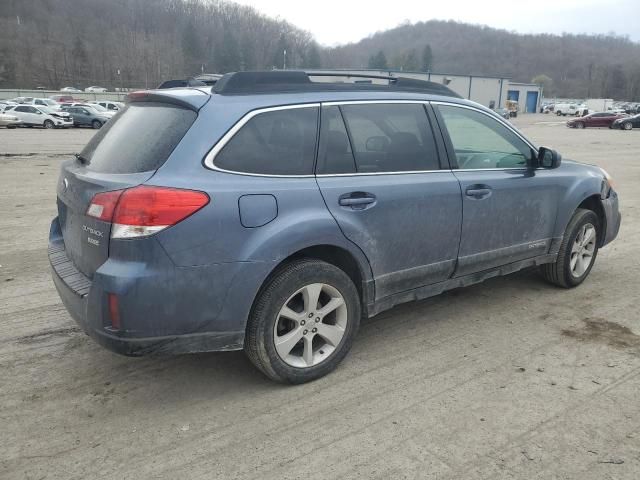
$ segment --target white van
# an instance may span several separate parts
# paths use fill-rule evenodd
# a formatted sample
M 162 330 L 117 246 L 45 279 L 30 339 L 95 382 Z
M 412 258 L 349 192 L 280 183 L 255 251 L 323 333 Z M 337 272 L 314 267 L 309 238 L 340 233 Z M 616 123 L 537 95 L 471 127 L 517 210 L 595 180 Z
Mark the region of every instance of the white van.
M 576 115 L 578 112 L 578 105 L 574 103 L 560 103 L 555 105 L 555 112 L 557 116 Z

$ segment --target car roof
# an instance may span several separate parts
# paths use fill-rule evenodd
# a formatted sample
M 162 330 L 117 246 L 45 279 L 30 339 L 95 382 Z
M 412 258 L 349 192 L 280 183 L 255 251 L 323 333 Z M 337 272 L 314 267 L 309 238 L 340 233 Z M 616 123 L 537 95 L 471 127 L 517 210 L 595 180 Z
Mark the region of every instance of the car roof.
M 436 101 L 455 103 L 482 109 L 495 115 L 493 111 L 481 105 L 464 99 L 444 85 L 414 79 L 383 76 L 355 75 L 347 75 L 353 77 L 381 78 L 392 81 L 387 85 L 367 83 L 361 84 L 338 82 L 310 82 L 306 73 L 302 72 L 243 72 L 227 74 L 213 87 L 187 87 L 134 92 L 128 96 L 129 102 L 150 101 L 167 101 L 197 109 L 202 108 L 205 104 L 234 106 L 234 109 L 247 111 L 260 108 L 306 103 L 358 101 Z

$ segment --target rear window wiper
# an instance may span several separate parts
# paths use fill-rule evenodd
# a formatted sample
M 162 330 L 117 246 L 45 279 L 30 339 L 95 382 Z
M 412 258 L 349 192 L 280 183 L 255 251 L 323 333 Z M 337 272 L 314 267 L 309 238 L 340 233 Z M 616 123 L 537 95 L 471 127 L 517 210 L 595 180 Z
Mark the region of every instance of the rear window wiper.
M 75 157 L 80 163 L 85 164 L 88 162 L 88 159 L 80 154 L 79 153 L 75 153 L 74 155 Z

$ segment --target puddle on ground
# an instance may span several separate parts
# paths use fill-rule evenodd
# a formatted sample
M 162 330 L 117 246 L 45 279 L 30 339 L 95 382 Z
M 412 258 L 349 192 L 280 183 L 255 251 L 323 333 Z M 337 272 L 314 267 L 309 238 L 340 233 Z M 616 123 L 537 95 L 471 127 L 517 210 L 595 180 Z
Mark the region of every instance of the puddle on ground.
M 571 329 L 562 330 L 562 335 L 582 341 L 596 343 L 602 343 L 615 348 L 635 350 L 635 353 L 640 355 L 640 336 L 632 332 L 629 328 L 619 324 L 601 319 L 588 318 L 583 320 L 583 326 Z

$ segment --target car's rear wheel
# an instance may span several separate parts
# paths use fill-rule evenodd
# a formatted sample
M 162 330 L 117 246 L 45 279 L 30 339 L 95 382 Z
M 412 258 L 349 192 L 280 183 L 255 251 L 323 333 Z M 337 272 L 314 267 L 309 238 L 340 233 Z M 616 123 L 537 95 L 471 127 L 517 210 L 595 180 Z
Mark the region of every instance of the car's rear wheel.
M 315 259 L 304 259 L 290 263 L 279 270 L 258 295 L 248 321 L 245 340 L 245 351 L 254 365 L 270 378 L 276 381 L 295 384 L 307 382 L 323 376 L 333 370 L 348 353 L 359 326 L 361 311 L 358 291 L 348 275 L 334 265 Z
M 567 226 L 556 262 L 542 266 L 541 271 L 544 278 L 551 283 L 564 288 L 570 288 L 581 284 L 589 274 L 594 264 L 598 251 L 598 244 L 600 223 L 598 217 L 592 210 L 578 209 Z
M 97 129 L 101 128 L 102 124 L 100 121 L 96 120 L 95 120 L 93 121 L 92 121 L 91 125 L 93 129 Z
M 43 124 L 44 128 L 49 129 L 51 129 L 55 127 L 54 123 L 50 120 L 46 119 Z
M 623 125 L 624 130 L 632 130 L 633 126 L 630 122 L 625 122 Z

